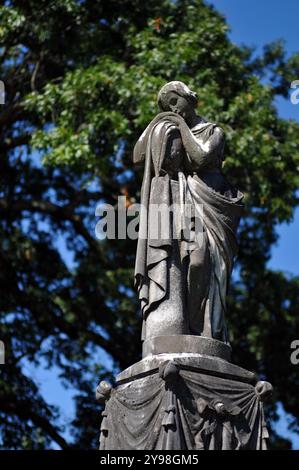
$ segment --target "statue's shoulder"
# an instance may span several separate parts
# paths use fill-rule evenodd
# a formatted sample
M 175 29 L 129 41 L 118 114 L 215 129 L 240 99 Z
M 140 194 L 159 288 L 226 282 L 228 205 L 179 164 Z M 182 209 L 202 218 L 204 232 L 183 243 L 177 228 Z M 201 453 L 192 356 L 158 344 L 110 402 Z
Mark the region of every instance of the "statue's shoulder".
M 161 140 L 161 144 L 166 140 L 176 138 L 180 135 L 179 128 L 178 124 L 172 120 L 172 116 L 178 117 L 174 113 L 168 112 L 164 112 L 158 114 L 148 125 L 139 138 L 135 145 L 133 155 L 133 160 L 134 164 L 138 164 L 144 162 L 148 140 L 151 136 L 153 144 L 157 145 L 157 141 Z
M 203 138 L 211 137 L 212 136 L 218 138 L 216 139 L 224 140 L 225 136 L 224 130 L 223 130 L 219 124 L 212 122 L 209 121 L 204 118 L 200 117 L 199 121 L 196 125 L 191 128 L 192 132 L 194 135 L 199 137 L 201 134 Z

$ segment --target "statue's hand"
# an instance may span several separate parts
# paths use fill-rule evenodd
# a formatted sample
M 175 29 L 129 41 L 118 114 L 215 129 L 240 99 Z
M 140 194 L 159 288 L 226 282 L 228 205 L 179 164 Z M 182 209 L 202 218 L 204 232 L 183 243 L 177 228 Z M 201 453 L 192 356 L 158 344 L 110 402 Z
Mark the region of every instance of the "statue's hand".
M 178 114 L 172 113 L 171 116 L 171 121 L 178 125 L 178 127 L 184 126 L 188 126 L 187 125 L 183 117 L 182 117 Z

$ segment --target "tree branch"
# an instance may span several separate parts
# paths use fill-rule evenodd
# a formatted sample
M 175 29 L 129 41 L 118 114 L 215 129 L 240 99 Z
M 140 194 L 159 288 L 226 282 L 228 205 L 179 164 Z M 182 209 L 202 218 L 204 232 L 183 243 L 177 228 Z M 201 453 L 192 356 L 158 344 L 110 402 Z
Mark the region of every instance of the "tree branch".
M 7 151 L 22 145 L 26 145 L 30 142 L 31 136 L 30 134 L 22 134 L 12 138 L 7 138 L 2 142 L 0 142 L 0 150 L 3 151 Z
M 24 211 L 35 211 L 48 214 L 58 220 L 67 220 L 71 222 L 76 230 L 86 241 L 101 257 L 101 261 L 107 265 L 107 263 L 102 256 L 101 250 L 99 244 L 95 238 L 93 238 L 85 227 L 80 216 L 73 212 L 68 205 L 60 206 L 48 201 L 36 200 L 26 200 L 12 201 L 11 203 L 5 199 L 0 199 L 0 211 L 6 212 L 17 213 Z
M 66 441 L 58 432 L 54 426 L 45 418 L 34 411 L 35 403 L 28 403 L 28 401 L 19 400 L 18 398 L 14 396 L 8 397 L 4 395 L 2 403 L 1 408 L 5 413 L 15 414 L 21 419 L 27 420 L 31 420 L 34 424 L 42 429 L 49 436 L 64 450 L 69 449 L 70 445 Z

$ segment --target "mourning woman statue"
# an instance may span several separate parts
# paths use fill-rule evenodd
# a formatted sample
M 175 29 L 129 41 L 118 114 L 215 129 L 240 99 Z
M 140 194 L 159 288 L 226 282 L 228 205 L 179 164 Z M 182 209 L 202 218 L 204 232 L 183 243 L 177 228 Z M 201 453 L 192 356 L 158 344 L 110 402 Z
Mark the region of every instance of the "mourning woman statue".
M 228 338 L 224 319 L 226 308 L 226 296 L 234 258 L 237 252 L 236 232 L 242 209 L 242 194 L 228 183 L 221 171 L 224 158 L 224 133 L 221 128 L 197 115 L 196 110 L 198 102 L 197 95 L 182 82 L 173 81 L 163 86 L 158 95 L 158 105 L 161 111 L 146 128 L 136 144 L 134 151 L 134 163 L 144 164 L 144 175 L 141 193 L 141 209 L 135 271 L 135 284 L 138 290 L 143 318 L 143 340 L 162 335 L 198 335 L 216 339 L 228 343 Z

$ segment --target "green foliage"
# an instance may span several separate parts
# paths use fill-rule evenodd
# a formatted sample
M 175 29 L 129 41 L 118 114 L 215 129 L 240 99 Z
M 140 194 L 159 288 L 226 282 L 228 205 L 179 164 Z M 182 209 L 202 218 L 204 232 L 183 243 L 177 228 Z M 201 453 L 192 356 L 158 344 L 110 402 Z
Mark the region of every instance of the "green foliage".
M 154 0 L 69 1 L 13 0 L 0 8 L 0 78 L 6 83 L 7 99 L 0 115 L 2 167 L 0 209 L 1 213 L 0 338 L 8 345 L 7 365 L 2 369 L 0 410 L 3 448 L 46 448 L 54 441 L 64 448 L 70 445 L 60 436 L 58 413 L 45 402 L 32 378 L 26 375 L 26 361 L 58 367 L 62 382 L 76 390 L 76 417 L 70 427 L 75 447 L 97 446 L 98 410 L 93 398 L 95 384 L 100 377 L 112 373 L 99 351 L 108 353 L 115 367 L 123 368 L 137 360 L 140 353 L 140 324 L 137 301 L 132 289 L 136 243 L 129 240 L 96 242 L 94 209 L 98 200 L 115 204 L 118 194 L 127 194 L 130 201 L 139 198 L 141 174 L 132 167 L 132 149 L 138 137 L 156 113 L 156 94 L 161 85 L 172 79 L 183 80 L 199 93 L 199 113 L 223 126 L 227 137 L 225 173 L 246 195 L 246 212 L 240 231 L 239 275 L 232 284 L 228 319 L 236 362 L 270 380 L 275 385 L 275 401 L 267 407 L 268 419 L 277 419 L 275 403 L 279 401 L 293 417 L 293 428 L 298 431 L 298 375 L 289 360 L 291 341 L 299 337 L 298 306 L 298 278 L 290 278 L 279 272 L 271 272 L 267 267 L 278 223 L 291 220 L 298 201 L 299 124 L 279 118 L 274 103 L 277 95 L 287 96 L 290 82 L 299 76 L 299 53 L 287 59 L 281 42 L 266 45 L 263 56 L 253 59 L 251 50 L 233 45 L 228 38 L 225 19 L 201 0 L 158 1 Z M 273 446 L 286 448 L 289 443 L 273 433 Z M 43 160 L 43 167 L 36 163 L 38 156 Z

